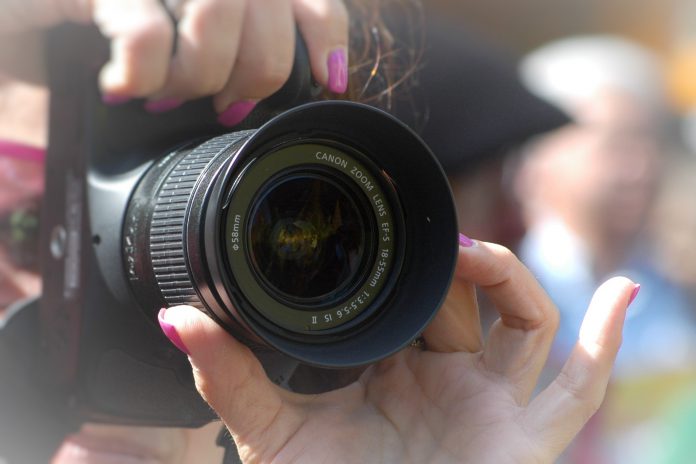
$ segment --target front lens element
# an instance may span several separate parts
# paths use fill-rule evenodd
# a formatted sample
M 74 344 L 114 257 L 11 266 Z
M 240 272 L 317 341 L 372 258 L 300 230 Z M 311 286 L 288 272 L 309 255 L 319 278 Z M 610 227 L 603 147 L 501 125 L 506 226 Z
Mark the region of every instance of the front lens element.
M 390 286 L 392 271 L 398 261 L 395 218 L 392 205 L 398 205 L 387 180 L 359 153 L 349 148 L 315 143 L 301 143 L 276 147 L 251 160 L 231 182 L 223 234 L 232 285 L 242 293 L 249 305 L 239 305 L 239 312 L 272 329 L 301 334 L 339 332 L 359 324 L 376 311 L 387 296 L 381 289 Z
M 359 208 L 350 192 L 337 182 L 321 175 L 296 174 L 273 182 L 261 196 L 252 215 L 250 231 L 251 260 L 263 283 L 280 298 L 299 305 L 316 303 L 339 298 L 348 290 L 353 287 L 364 262 L 366 223 L 370 212 Z

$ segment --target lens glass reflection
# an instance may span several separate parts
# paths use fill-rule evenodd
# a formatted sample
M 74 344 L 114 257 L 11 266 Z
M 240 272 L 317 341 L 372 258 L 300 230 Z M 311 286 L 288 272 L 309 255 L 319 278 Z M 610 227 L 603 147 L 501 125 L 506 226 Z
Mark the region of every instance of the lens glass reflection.
M 250 250 L 251 260 L 261 281 L 280 298 L 299 304 L 315 304 L 337 299 L 354 286 L 364 262 L 366 231 L 365 217 L 354 200 L 354 195 L 334 180 L 320 174 L 303 174 L 290 176 L 273 183 L 272 187 L 263 194 L 256 205 L 250 226 Z

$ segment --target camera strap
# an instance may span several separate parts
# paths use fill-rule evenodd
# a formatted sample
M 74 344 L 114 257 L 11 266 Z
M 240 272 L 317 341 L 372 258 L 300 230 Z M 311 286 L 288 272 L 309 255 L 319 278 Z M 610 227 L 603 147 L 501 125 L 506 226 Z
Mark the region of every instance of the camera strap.
M 0 462 L 15 464 L 49 462 L 66 436 L 77 429 L 78 424 L 71 420 L 68 412 L 67 403 L 59 394 L 44 387 L 39 379 L 40 371 L 38 354 L 40 347 L 40 339 L 38 335 L 38 300 L 37 298 L 10 307 L 4 321 L 0 324 Z

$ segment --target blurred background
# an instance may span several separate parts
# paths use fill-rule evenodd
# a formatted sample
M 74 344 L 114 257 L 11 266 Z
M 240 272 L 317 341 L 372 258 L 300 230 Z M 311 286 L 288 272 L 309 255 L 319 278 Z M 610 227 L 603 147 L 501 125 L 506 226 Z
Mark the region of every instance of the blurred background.
M 629 310 L 622 348 L 605 403 L 560 461 L 566 463 L 696 463 L 696 0 L 529 0 L 517 1 L 427 0 L 431 14 L 448 18 L 517 59 L 519 76 L 528 91 L 565 111 L 574 123 L 516 144 L 494 163 L 481 162 L 469 173 L 450 174 L 460 208 L 461 230 L 476 238 L 503 242 L 515 250 L 542 283 L 561 310 L 561 328 L 544 376 L 552 380 L 575 341 L 584 310 L 596 285 L 611 275 L 626 274 L 642 285 L 640 295 Z M 486 215 L 476 215 L 477 204 L 489 209 Z

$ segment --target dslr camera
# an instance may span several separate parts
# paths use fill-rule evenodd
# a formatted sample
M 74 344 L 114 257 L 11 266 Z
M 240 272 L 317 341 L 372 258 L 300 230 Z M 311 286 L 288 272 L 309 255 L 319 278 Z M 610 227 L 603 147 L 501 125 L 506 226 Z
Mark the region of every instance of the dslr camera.
M 209 99 L 196 100 L 165 114 L 149 115 L 137 101 L 115 106 L 104 105 L 96 87 L 96 75 L 108 51 L 94 30 L 66 26 L 53 32 L 48 51 L 51 90 L 50 133 L 46 172 L 46 191 L 41 220 L 42 296 L 38 302 L 16 312 L 3 330 L 15 357 L 22 360 L 14 375 L 28 379 L 26 392 L 38 392 L 45 416 L 55 415 L 66 429 L 87 421 L 194 428 L 216 417 L 196 392 L 188 360 L 162 334 L 156 318 L 161 307 L 184 304 L 197 307 L 256 353 L 271 379 L 289 389 L 317 392 L 340 386 L 343 370 L 369 365 L 408 346 L 429 323 L 444 299 L 452 277 L 458 246 L 455 210 L 446 177 L 429 149 L 408 127 L 381 110 L 346 101 L 311 102 L 315 96 L 305 50 L 299 46 L 293 75 L 282 90 L 259 105 L 234 133 L 218 125 Z

